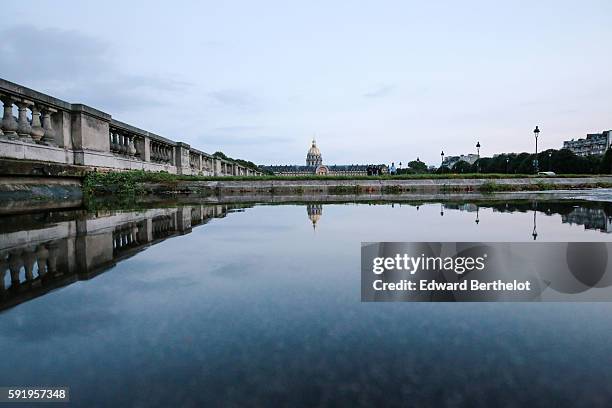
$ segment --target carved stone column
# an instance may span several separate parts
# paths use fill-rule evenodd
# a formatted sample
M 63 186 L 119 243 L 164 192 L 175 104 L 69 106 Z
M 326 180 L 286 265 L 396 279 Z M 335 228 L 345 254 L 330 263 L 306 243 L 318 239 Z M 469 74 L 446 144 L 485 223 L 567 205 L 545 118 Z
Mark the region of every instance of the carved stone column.
M 49 107 L 42 107 L 42 125 L 44 132 L 42 140 L 42 144 L 52 146 L 57 146 L 57 133 L 53 127 L 52 118 L 52 114 L 57 113 L 56 109 Z
M 34 104 L 31 108 L 32 114 L 32 118 L 31 131 L 30 135 L 35 142 L 40 142 L 46 132 L 42 126 L 41 119 L 41 112 L 39 107 Z
M 6 272 L 8 268 L 8 263 L 6 259 L 6 254 L 4 253 L 0 253 L 0 297 L 4 296 L 5 286 L 5 278 Z
M 49 252 L 48 270 L 51 275 L 59 275 L 57 269 L 57 262 L 59 251 L 59 247 L 57 242 L 53 242 L 48 244 L 47 245 Z
M 32 128 L 27 118 L 27 110 L 33 103 L 26 100 L 15 102 L 18 107 L 18 127 L 17 132 L 21 140 L 27 142 L 31 142 L 33 141 L 30 135 L 32 131 Z
M 44 245 L 40 244 L 36 249 L 36 254 L 38 258 L 37 264 L 38 266 L 38 273 L 41 278 L 45 276 L 47 273 L 47 259 L 49 255 L 49 253 L 47 249 Z
M 4 134 L 13 139 L 17 139 L 17 134 L 18 124 L 14 117 L 12 112 L 14 100 L 8 96 L 2 97 L 3 107 L 2 129 Z
M 10 254 L 8 259 L 9 263 L 9 267 L 11 278 L 11 287 L 13 288 L 19 286 L 20 282 L 20 278 L 19 275 L 22 264 L 21 251 L 15 251 Z
M 134 143 L 134 136 L 130 135 L 128 137 L 128 155 L 132 157 L 135 156 L 136 152 L 136 149 Z
M 33 268 L 36 261 L 36 257 L 33 251 L 29 250 L 24 250 L 23 255 L 22 254 L 24 264 L 25 272 L 25 278 L 27 282 L 31 282 L 34 278 L 33 273 Z
M 127 134 L 122 132 L 122 154 L 127 155 L 128 155 L 129 149 L 129 139 Z

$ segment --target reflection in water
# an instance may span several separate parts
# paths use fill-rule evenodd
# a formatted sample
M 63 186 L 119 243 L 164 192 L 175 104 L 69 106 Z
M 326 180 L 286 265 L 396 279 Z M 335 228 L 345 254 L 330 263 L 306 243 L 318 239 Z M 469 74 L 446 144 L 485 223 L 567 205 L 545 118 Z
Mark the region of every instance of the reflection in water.
M 612 203 L 602 202 L 577 202 L 579 203 L 537 201 L 535 200 L 528 203 L 481 203 L 476 204 L 470 203 L 456 203 L 440 204 L 441 208 L 440 215 L 444 216 L 444 209 L 453 209 L 461 211 L 476 213 L 475 223 L 480 224 L 479 211 L 480 208 L 490 208 L 497 212 L 508 213 L 533 211 L 533 227 L 531 235 L 535 241 L 538 237 L 537 226 L 537 213 L 543 213 L 549 216 L 555 214 L 561 215 L 561 222 L 573 225 L 581 225 L 588 230 L 596 230 L 605 233 L 612 233 Z
M 74 406 L 236 406 L 446 406 L 540 406 L 563 405 L 581 398 L 584 406 L 601 406 L 612 398 L 609 366 L 601 362 L 609 360 L 610 303 L 433 304 L 429 303 L 364 304 L 359 301 L 359 243 L 385 241 L 511 241 L 532 242 L 536 214 L 538 241 L 610 241 L 601 219 L 609 220 L 610 204 L 575 201 L 456 201 L 404 201 L 394 206 L 377 201 L 356 205 L 310 203 L 245 207 L 234 205 L 192 205 L 131 211 L 61 211 L 0 218 L 0 270 L 3 278 L 0 293 L 0 347 L 6 351 L 0 364 L 0 383 L 16 385 L 69 385 Z M 573 274 L 582 253 L 595 247 L 575 246 L 570 250 L 568 282 L 548 279 L 554 287 L 546 291 L 572 292 L 576 278 L 585 286 L 608 284 L 595 261 L 586 274 Z
M 91 214 L 83 218 L 80 211 L 52 213 L 44 221 L 28 216 L 22 216 L 23 224 L 13 218 L 0 220 L 1 231 L 7 231 L 0 236 L 0 310 L 5 309 L 77 281 L 90 279 L 112 267 L 118 262 L 168 238 L 189 233 L 194 226 L 203 225 L 213 218 L 223 218 L 235 205 L 211 205 L 148 210 L 133 212 L 112 212 Z M 29 220 L 30 230 L 22 230 L 19 225 L 28 225 Z
M 307 204 L 307 211 L 308 217 L 312 223 L 313 230 L 316 229 L 316 225 L 319 220 L 320 220 L 322 213 L 322 204 Z
M 170 237 L 190 233 L 192 227 L 207 223 L 210 219 L 225 217 L 228 212 L 239 210 L 237 205 L 200 205 L 129 212 L 110 212 L 83 215 L 80 211 L 52 213 L 41 219 L 40 214 L 0 219 L 3 233 L 0 237 L 0 310 L 5 309 L 77 281 L 92 278 L 112 267 L 118 262 Z M 476 226 L 480 224 L 480 208 L 490 208 L 500 213 L 533 212 L 533 228 L 530 232 L 533 240 L 537 240 L 537 214 L 542 213 L 547 215 L 560 214 L 562 223 L 583 225 L 587 229 L 608 233 L 612 232 L 611 203 L 593 202 L 582 202 L 578 205 L 565 202 L 518 202 L 440 203 L 440 216 L 444 216 L 446 209 L 474 214 Z M 315 230 L 322 216 L 323 203 L 306 204 L 308 218 Z M 418 208 L 424 203 L 404 203 Z M 29 226 L 27 230 L 23 230 L 23 225 Z

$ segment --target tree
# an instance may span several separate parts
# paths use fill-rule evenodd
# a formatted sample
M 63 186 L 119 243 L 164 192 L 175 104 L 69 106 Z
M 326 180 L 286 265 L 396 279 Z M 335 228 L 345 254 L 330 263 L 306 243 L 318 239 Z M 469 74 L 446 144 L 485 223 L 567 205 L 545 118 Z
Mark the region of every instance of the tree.
M 600 163 L 599 168 L 599 173 L 604 174 L 612 174 L 612 149 L 608 148 L 605 153 Z
M 423 173 L 427 172 L 427 166 L 424 162 L 420 161 L 417 157 L 417 159 L 408 163 L 408 168 L 412 170 L 415 173 Z
M 472 165 L 465 161 L 461 160 L 462 161 L 459 161 L 453 166 L 452 171 L 455 173 L 462 173 L 460 174 L 468 173 L 472 172 Z
M 436 171 L 436 173 L 441 174 L 447 174 L 451 172 L 451 171 L 447 166 L 443 165 L 441 165 Z

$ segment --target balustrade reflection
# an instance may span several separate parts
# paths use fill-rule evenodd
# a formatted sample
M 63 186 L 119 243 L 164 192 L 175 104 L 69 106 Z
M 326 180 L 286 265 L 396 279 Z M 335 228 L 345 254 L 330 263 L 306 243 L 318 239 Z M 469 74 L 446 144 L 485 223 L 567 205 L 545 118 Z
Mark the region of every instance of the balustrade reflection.
M 5 298 L 7 291 L 17 292 L 27 290 L 32 287 L 42 285 L 43 280 L 56 278 L 62 276 L 65 272 L 64 263 L 67 258 L 65 240 L 54 240 L 34 245 L 28 245 L 18 248 L 0 251 L 0 297 Z
M 0 310 L 11 307 L 77 281 L 90 279 L 114 266 L 118 263 L 166 239 L 191 232 L 192 227 L 205 224 L 211 219 L 225 217 L 236 205 L 212 205 L 208 204 L 172 208 L 154 209 L 130 213 L 116 213 L 112 212 L 96 215 L 92 218 L 83 220 L 80 211 L 67 211 L 57 215 L 57 220 L 24 215 L 23 222 L 0 218 L 0 261 Z M 31 226 L 37 239 L 31 242 L 23 242 L 24 232 L 28 231 L 23 225 Z M 48 229 L 44 222 L 50 223 Z

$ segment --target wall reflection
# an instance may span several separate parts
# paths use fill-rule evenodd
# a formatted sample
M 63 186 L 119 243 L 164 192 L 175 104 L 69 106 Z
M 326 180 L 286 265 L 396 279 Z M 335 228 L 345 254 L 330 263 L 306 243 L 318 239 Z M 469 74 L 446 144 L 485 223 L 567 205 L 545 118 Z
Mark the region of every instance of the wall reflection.
M 255 204 L 204 204 L 177 207 L 146 209 L 135 211 L 101 211 L 89 213 L 82 210 L 49 212 L 0 218 L 0 310 L 6 309 L 77 281 L 90 279 L 111 268 L 119 262 L 171 237 L 190 233 L 192 228 L 206 224 L 212 219 L 225 217 L 229 213 L 243 210 Z M 439 203 L 407 201 L 397 202 L 396 206 L 413 206 L 417 211 L 422 204 L 440 206 L 440 217 L 450 211 L 459 211 L 472 218 L 478 228 L 490 228 L 491 212 L 480 211 L 486 207 L 496 212 L 509 213 L 520 212 L 533 214 L 533 226 L 525 226 L 525 240 L 538 240 L 538 218 L 558 214 L 561 223 L 583 226 L 587 229 L 608 233 L 612 233 L 612 203 L 598 202 L 524 200 L 515 202 L 506 201 L 450 202 Z M 302 203 L 305 207 L 308 220 L 314 230 L 319 228 L 322 219 L 324 203 Z M 371 202 L 367 205 L 381 204 L 389 208 L 390 203 Z M 444 222 L 453 223 L 452 217 L 443 217 Z
M 6 309 L 77 281 L 90 279 L 114 266 L 118 262 L 164 240 L 174 236 L 190 233 L 193 227 L 206 224 L 212 219 L 225 217 L 227 213 L 245 205 L 200 205 L 126 212 L 99 212 L 91 215 L 80 211 L 52 212 L 44 215 L 38 214 L 0 218 L 0 272 L 0 310 Z
M 440 215 L 444 216 L 444 210 L 456 210 L 475 213 L 475 224 L 481 223 L 479 208 L 491 208 L 495 212 L 504 212 L 508 213 L 519 212 L 533 212 L 533 227 L 531 235 L 535 241 L 538 237 L 537 226 L 537 218 L 538 214 L 544 214 L 548 216 L 556 214 L 561 215 L 561 222 L 573 225 L 580 225 L 589 230 L 595 230 L 605 233 L 612 233 L 612 203 L 602 202 L 558 202 L 540 201 L 532 200 L 534 201 L 511 203 L 507 202 L 499 203 L 446 203 L 440 204 L 441 208 Z

